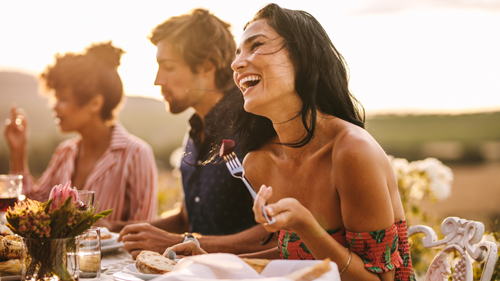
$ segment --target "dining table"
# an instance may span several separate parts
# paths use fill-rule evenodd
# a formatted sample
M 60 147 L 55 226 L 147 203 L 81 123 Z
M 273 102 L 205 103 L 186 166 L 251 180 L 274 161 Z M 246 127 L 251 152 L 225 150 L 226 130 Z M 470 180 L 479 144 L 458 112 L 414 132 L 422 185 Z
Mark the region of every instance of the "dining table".
M 113 274 L 122 271 L 125 266 L 136 263 L 132 256 L 122 247 L 113 251 L 107 252 L 102 254 L 101 265 L 101 273 L 100 280 L 113 280 Z M 93 280 L 96 278 L 79 278 L 82 280 Z

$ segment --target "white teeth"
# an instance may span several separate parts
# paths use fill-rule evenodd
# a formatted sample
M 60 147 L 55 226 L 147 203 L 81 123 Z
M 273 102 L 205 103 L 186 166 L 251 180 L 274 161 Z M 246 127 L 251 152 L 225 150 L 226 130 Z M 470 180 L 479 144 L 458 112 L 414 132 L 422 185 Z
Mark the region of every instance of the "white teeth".
M 252 75 L 251 76 L 247 76 L 241 79 L 239 83 L 240 87 L 244 90 L 245 90 L 249 87 L 247 87 L 243 84 L 248 81 L 257 81 L 261 80 L 261 78 L 260 76 Z

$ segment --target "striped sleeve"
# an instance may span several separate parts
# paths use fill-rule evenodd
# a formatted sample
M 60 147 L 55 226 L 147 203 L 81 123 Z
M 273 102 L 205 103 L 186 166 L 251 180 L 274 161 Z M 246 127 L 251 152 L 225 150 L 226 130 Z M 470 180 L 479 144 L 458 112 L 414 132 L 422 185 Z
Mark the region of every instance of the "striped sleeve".
M 134 152 L 128 167 L 129 172 L 127 194 L 130 199 L 129 220 L 145 220 L 147 221 L 156 219 L 158 206 L 158 184 L 157 171 L 155 159 L 151 147 L 148 145 L 144 144 L 137 147 Z

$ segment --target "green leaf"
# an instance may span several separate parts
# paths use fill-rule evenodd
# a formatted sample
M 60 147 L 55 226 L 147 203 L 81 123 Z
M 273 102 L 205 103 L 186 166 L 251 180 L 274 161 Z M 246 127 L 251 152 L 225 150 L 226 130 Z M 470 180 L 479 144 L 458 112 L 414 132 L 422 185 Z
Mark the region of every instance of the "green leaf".
M 306 245 L 302 242 L 301 242 L 299 246 L 300 247 L 304 250 L 304 252 L 308 253 L 306 254 L 311 254 L 311 253 L 308 249 Z
M 385 230 L 381 230 L 377 231 L 373 231 L 369 232 L 370 236 L 375 240 L 377 244 L 380 244 L 383 240 L 385 237 Z

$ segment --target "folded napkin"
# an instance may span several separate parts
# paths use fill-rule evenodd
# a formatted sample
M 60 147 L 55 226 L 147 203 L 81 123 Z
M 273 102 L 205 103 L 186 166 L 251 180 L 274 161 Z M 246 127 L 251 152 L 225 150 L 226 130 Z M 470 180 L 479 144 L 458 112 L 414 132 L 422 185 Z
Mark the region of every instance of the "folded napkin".
M 252 280 L 267 281 L 291 281 L 283 276 L 302 268 L 320 263 L 321 261 L 278 260 L 271 261 L 261 273 L 259 274 L 250 266 L 237 256 L 232 254 L 225 254 L 219 253 L 213 254 L 201 255 L 183 258 L 178 262 L 173 271 L 154 279 L 156 281 L 195 281 L 218 280 L 235 280 L 248 281 Z M 338 269 L 335 263 L 330 262 L 331 270 L 315 280 L 318 281 L 340 281 Z

